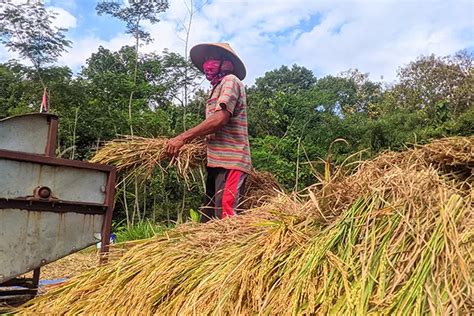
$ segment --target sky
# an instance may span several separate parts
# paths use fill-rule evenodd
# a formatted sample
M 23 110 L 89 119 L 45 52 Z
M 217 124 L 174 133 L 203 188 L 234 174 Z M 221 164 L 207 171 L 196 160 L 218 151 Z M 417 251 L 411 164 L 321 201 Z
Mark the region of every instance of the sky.
M 263 76 L 266 72 L 284 65 L 297 64 L 311 69 L 317 77 L 336 75 L 351 68 L 356 68 L 369 75 L 372 80 L 389 83 L 396 80 L 397 70 L 422 55 L 446 56 L 464 49 L 474 53 L 474 0 L 275 0 L 169 0 L 170 8 L 160 15 L 160 22 L 154 25 L 147 23 L 143 26 L 154 38 L 153 43 L 139 48 L 144 52 L 160 52 L 166 49 L 185 55 L 185 31 L 181 25 L 189 23 L 188 8 L 192 2 L 195 12 L 192 21 L 188 49 L 197 43 L 208 42 L 228 42 L 240 56 L 247 68 L 246 84 L 253 84 L 256 78 Z M 44 0 L 46 6 L 57 13 L 56 26 L 68 28 L 67 36 L 74 44 L 60 59 L 57 63 L 68 66 L 78 73 L 90 55 L 101 45 L 112 50 L 117 50 L 124 45 L 133 45 L 133 39 L 125 33 L 125 24 L 109 16 L 98 16 L 94 10 L 98 0 Z M 0 63 L 17 56 L 0 46 Z M 9 0 L 17 3 L 23 0 Z

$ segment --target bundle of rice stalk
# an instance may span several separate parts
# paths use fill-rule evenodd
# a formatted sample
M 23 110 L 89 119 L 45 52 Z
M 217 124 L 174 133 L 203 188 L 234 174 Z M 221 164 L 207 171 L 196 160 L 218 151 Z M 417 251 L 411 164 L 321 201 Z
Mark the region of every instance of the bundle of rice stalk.
M 193 177 L 193 172 L 204 166 L 206 159 L 206 145 L 204 141 L 200 139 L 195 140 L 183 146 L 177 156 L 171 157 L 164 152 L 168 139 L 163 137 L 155 138 L 146 138 L 134 136 L 126 136 L 123 138 L 114 140 L 107 143 L 101 148 L 91 160 L 91 162 L 112 165 L 116 167 L 118 171 L 124 173 L 127 177 L 134 176 L 145 180 L 150 177 L 156 168 L 164 172 L 170 168 L 176 168 L 179 176 L 183 179 L 185 183 L 189 183 L 191 177 Z M 244 201 L 244 207 L 247 209 L 261 204 L 270 198 L 275 196 L 283 190 L 281 186 L 271 173 L 263 171 L 252 170 L 247 181 Z
M 437 164 L 456 166 L 463 165 L 470 165 L 472 168 L 474 157 L 474 152 L 473 143 L 474 135 L 469 137 L 453 137 L 441 139 L 420 147 L 421 151 L 425 153 L 427 161 L 430 161 Z
M 264 171 L 257 171 L 254 168 L 246 180 L 244 196 L 243 209 L 248 209 L 260 206 L 269 201 L 276 196 L 284 191 L 283 187 L 280 184 L 270 172 Z
M 324 314 L 351 315 L 384 314 L 418 315 L 425 314 L 469 314 L 474 306 L 473 258 L 474 218 L 472 212 L 472 182 L 459 187 L 457 178 L 445 178 L 444 169 L 424 159 L 422 147 L 402 153 L 386 153 L 361 165 L 355 173 L 337 178 L 332 182 L 310 188 L 310 199 L 300 200 L 282 195 L 265 205 L 239 216 L 202 225 L 186 224 L 163 236 L 137 242 L 129 249 L 104 266 L 86 272 L 24 306 L 19 313 L 86 314 L 133 314 L 184 315 L 195 314 L 240 315 L 273 314 L 291 315 Z M 327 213 L 334 214 L 329 221 Z
M 200 139 L 195 140 L 183 146 L 178 155 L 171 157 L 166 154 L 165 150 L 168 139 L 163 137 L 155 138 L 146 138 L 134 136 L 126 136 L 123 138 L 114 140 L 107 143 L 101 148 L 91 160 L 91 162 L 96 163 L 107 164 L 115 166 L 119 172 L 123 172 L 129 175 L 133 175 L 142 178 L 148 178 L 153 172 L 157 168 L 164 170 L 171 167 L 175 167 L 179 175 L 188 181 L 192 170 L 201 166 L 206 157 L 206 144 Z

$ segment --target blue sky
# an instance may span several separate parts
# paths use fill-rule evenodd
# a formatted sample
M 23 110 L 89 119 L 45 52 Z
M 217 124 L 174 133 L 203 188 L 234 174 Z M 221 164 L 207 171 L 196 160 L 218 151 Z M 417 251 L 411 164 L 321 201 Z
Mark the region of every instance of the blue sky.
M 314 0 L 210 0 L 194 15 L 189 46 L 202 42 L 228 41 L 239 54 L 248 68 L 247 84 L 252 84 L 256 78 L 271 70 L 283 65 L 299 64 L 312 70 L 319 77 L 329 74 L 336 74 L 354 67 L 370 74 L 371 79 L 391 82 L 396 79 L 397 69 L 421 55 L 435 54 L 442 56 L 452 54 L 462 49 L 467 49 L 474 52 L 474 1 L 468 0 L 348 0 L 342 1 Z M 101 45 L 114 50 L 134 41 L 124 32 L 124 24 L 109 16 L 98 16 L 95 12 L 96 0 L 45 0 L 46 6 L 59 14 L 55 24 L 69 29 L 68 35 L 74 45 L 58 62 L 69 66 L 77 72 L 91 54 Z M 189 20 L 189 13 L 185 6 L 193 0 L 170 0 L 170 9 L 162 15 L 159 24 L 144 26 L 154 37 L 154 42 L 141 48 L 143 52 L 160 51 L 166 48 L 185 55 L 184 32 L 180 24 Z M 0 47 L 0 63 L 16 56 Z M 201 7 L 203 0 L 194 0 L 194 7 Z

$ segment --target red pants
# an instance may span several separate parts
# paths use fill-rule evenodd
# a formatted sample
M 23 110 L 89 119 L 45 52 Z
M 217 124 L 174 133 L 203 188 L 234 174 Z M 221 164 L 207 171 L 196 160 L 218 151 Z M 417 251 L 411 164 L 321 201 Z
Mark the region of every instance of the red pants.
M 206 194 L 205 205 L 202 211 L 201 221 L 205 222 L 213 218 L 218 218 L 220 219 L 236 215 L 241 211 L 240 206 L 244 191 L 247 174 L 238 170 L 230 170 L 222 168 L 212 168 L 208 167 L 207 171 Z

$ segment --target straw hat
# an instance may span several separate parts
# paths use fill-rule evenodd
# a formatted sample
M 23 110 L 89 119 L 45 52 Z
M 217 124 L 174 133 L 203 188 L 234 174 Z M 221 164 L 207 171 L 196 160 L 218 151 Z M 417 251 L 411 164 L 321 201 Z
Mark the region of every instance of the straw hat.
M 234 65 L 234 74 L 241 80 L 245 79 L 246 74 L 246 70 L 244 64 L 231 47 L 228 43 L 207 43 L 203 44 L 199 44 L 193 47 L 190 52 L 190 56 L 193 63 L 197 68 L 203 72 L 203 64 L 207 57 L 221 57 L 227 60 L 230 60 Z

